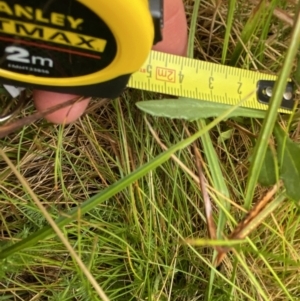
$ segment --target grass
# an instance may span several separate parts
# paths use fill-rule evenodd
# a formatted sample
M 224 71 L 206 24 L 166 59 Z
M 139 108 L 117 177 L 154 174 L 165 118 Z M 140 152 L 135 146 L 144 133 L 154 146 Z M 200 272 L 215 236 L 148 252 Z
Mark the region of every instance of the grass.
M 257 183 L 257 171 L 275 121 L 275 105 L 270 111 L 267 121 L 242 118 L 220 122 L 216 120 L 205 120 L 189 123 L 161 118 L 146 117 L 134 106 L 137 101 L 159 97 L 143 91 L 128 90 L 120 98 L 105 102 L 93 101 L 86 115 L 74 124 L 63 127 L 50 125 L 43 121 L 27 127 L 20 132 L 1 140 L 0 175 L 0 231 L 1 235 L 0 300 L 100 300 L 99 291 L 103 290 L 109 300 L 190 300 L 300 300 L 299 282 L 300 254 L 300 232 L 298 204 L 288 199 L 281 188 L 273 204 L 273 213 L 244 240 L 227 255 L 220 269 L 214 268 L 212 261 L 215 255 L 214 248 L 206 241 L 208 237 L 202 193 L 190 173 L 197 174 L 195 158 L 191 144 L 195 138 L 204 160 L 204 171 L 209 184 L 208 191 L 213 202 L 214 219 L 220 233 L 229 234 L 244 215 L 245 210 L 264 197 L 268 190 Z M 190 41 L 196 58 L 274 74 L 286 68 L 284 76 L 290 76 L 288 68 L 297 71 L 296 59 L 284 64 L 286 51 L 291 48 L 296 51 L 297 44 L 290 46 L 291 28 L 287 23 L 288 15 L 296 12 L 295 2 L 271 0 L 267 10 L 254 9 L 257 5 L 256 1 L 231 1 L 226 2 L 195 1 L 195 5 L 200 4 L 198 12 L 193 6 L 194 1 L 186 1 L 186 9 L 191 31 Z M 57 220 L 62 236 L 60 240 L 48 224 L 51 218 Z M 292 140 L 299 142 L 299 125 L 290 126 Z M 168 149 L 164 153 L 151 131 L 155 132 Z M 187 169 L 183 169 L 171 158 L 174 154 Z M 197 245 L 184 243 L 186 239 L 198 241 Z M 46 214 L 38 208 L 39 201 L 46 208 Z M 5 154 L 15 167 L 16 171 L 8 165 Z M 277 117 L 281 124 L 290 125 L 281 117 Z M 97 283 L 93 285 L 87 275 L 91 275 Z M 80 266 L 79 260 L 84 263 L 86 270 Z M 70 245 L 77 257 L 70 252 Z M 254 23 L 250 20 L 265 20 Z

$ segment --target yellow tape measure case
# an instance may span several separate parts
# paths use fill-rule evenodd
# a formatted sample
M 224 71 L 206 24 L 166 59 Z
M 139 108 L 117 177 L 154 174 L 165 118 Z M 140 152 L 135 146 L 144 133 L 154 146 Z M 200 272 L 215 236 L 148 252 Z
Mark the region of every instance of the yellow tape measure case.
M 57 0 L 49 1 L 21 0 L 9 1 L 0 1 L 0 80 L 6 84 L 21 86 L 27 86 L 60 92 L 94 96 L 111 97 L 117 96 L 127 84 L 129 77 L 133 72 L 137 71 L 146 59 L 154 42 L 161 40 L 162 0 L 151 1 L 143 0 L 132 0 L 128 1 L 120 0 L 109 1 L 105 0 Z

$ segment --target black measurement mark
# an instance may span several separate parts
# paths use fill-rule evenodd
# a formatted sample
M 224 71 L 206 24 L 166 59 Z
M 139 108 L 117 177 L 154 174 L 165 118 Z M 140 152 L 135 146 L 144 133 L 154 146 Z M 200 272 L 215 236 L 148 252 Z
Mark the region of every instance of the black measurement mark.
M 214 82 L 214 78 L 215 77 L 211 76 L 209 78 L 209 89 L 212 89 L 210 90 L 214 89 L 213 82 Z
M 148 76 L 146 77 L 151 78 L 152 76 L 152 65 L 148 64 L 146 70 L 148 74 Z
M 180 70 L 179 75 L 179 82 L 181 85 L 184 79 L 184 73 L 183 75 L 182 70 Z
M 240 96 L 242 93 L 241 89 L 242 87 L 242 82 L 238 82 L 238 84 L 237 82 L 238 86 L 237 92 Z

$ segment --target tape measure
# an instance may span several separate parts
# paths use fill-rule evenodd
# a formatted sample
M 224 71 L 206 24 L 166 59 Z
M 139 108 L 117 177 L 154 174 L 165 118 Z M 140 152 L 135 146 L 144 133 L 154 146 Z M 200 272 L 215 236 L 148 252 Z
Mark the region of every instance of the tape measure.
M 266 110 L 272 95 L 272 90 L 277 76 L 212 63 L 158 52 L 152 51 L 148 58 L 139 71 L 133 74 L 129 82 L 128 86 L 133 88 L 172 95 L 176 96 L 185 97 L 231 105 L 235 105 L 243 101 L 241 106 L 255 109 Z M 280 112 L 290 113 L 294 106 L 293 84 L 288 82 L 282 100 Z M 251 94 L 252 96 L 246 97 Z
M 276 77 L 264 74 L 156 52 L 150 50 L 153 45 L 162 38 L 161 33 L 163 17 L 163 0 L 130 0 L 130 4 L 123 0 L 63 0 L 39 1 L 31 0 L 0 1 L 0 81 L 7 86 L 28 87 L 59 92 L 90 96 L 108 97 L 112 98 L 118 96 L 126 86 L 150 91 L 211 101 L 234 105 L 238 103 L 251 92 L 256 91 L 256 95 L 246 100 L 242 106 L 266 110 Z M 288 112 L 294 105 L 292 84 L 288 83 L 282 102 L 282 112 Z M 10 89 L 12 95 L 21 89 Z
M 0 1 L 0 82 L 10 85 L 30 87 L 66 93 L 91 96 L 114 97 L 120 94 L 126 85 L 131 74 L 139 69 L 147 57 L 153 44 L 161 39 L 162 13 L 162 0 L 130 0 L 130 2 L 122 0 L 56 0 L 46 1 L 26 0 Z

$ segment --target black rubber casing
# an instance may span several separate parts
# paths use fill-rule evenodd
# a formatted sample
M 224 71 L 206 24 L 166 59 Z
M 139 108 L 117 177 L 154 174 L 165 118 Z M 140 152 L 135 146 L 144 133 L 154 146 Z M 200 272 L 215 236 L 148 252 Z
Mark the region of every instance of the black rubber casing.
M 33 83 L 29 84 L 16 81 L 1 77 L 0 78 L 1 83 L 4 84 L 11 85 L 19 87 L 19 86 L 41 90 L 45 90 L 55 92 L 70 94 L 74 94 L 86 96 L 112 98 L 116 97 L 122 93 L 126 86 L 131 75 L 132 74 L 126 74 L 108 81 L 90 85 L 65 87 L 40 85 Z M 149 0 L 149 7 L 153 20 L 154 27 L 155 31 L 155 35 L 153 45 L 162 40 L 163 16 L 163 0 Z

